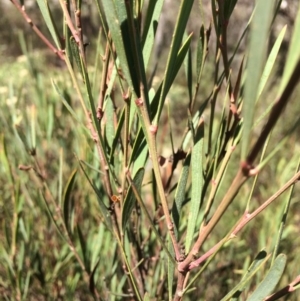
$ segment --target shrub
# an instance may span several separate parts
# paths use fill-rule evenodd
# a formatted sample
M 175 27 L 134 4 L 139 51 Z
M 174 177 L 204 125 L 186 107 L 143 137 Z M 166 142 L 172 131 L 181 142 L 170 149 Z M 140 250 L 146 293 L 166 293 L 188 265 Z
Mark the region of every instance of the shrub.
M 300 77 L 300 11 L 296 18 L 281 77 L 273 71 L 287 26 L 282 28 L 271 47 L 267 42 L 280 10 L 281 1 L 258 1 L 234 48 L 227 42 L 233 32 L 229 28 L 237 1 L 211 1 L 209 7 L 200 1 L 199 17 L 201 21 L 198 30 L 190 33 L 186 29 L 193 9 L 193 0 L 183 0 L 174 18 L 174 28 L 166 32 L 172 39 L 166 54 L 154 51 L 155 39 L 159 29 L 164 1 L 118 1 L 104 0 L 90 4 L 93 12 L 97 11 L 101 26 L 99 36 L 88 45 L 84 41 L 81 11 L 86 7 L 80 2 L 59 1 L 63 22 L 55 17 L 47 2 L 37 0 L 42 18 L 50 33 L 49 37 L 38 29 L 27 13 L 23 4 L 10 0 L 37 35 L 61 62 L 55 67 L 39 59 L 42 50 L 31 52 L 29 39 L 21 33 L 19 39 L 25 60 L 9 67 L 16 69 L 8 87 L 2 94 L 8 101 L 2 104 L 2 112 L 1 157 L 1 215 L 3 219 L 1 255 L 1 291 L 6 300 L 51 300 L 66 299 L 91 300 L 274 300 L 292 293 L 298 286 L 300 278 L 293 268 L 285 269 L 288 254 L 291 261 L 297 263 L 298 240 L 294 238 L 299 215 L 290 213 L 296 206 L 294 187 L 300 176 L 295 130 L 300 120 L 289 101 Z M 286 106 L 290 120 L 286 129 L 282 127 L 286 117 L 282 112 Z M 21 71 L 26 69 L 26 77 L 16 78 Z M 205 21 L 206 13 L 212 21 Z

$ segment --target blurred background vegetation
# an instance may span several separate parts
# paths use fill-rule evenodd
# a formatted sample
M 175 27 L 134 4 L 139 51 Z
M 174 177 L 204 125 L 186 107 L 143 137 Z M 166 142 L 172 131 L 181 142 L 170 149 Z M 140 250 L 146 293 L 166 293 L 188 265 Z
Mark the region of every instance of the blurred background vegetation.
M 84 127 L 72 117 L 63 104 L 57 91 L 53 86 L 52 78 L 65 99 L 76 112 L 78 118 L 85 120 L 65 66 L 34 34 L 18 12 L 8 0 L 0 0 L 0 109 L 1 160 L 0 173 L 0 246 L 1 250 L 0 279 L 0 295 L 5 300 L 93 300 L 90 290 L 94 284 L 86 280 L 79 262 L 69 250 L 69 246 L 58 233 L 50 215 L 55 214 L 56 209 L 50 199 L 61 201 L 65 184 L 70 180 L 81 159 L 85 161 L 93 182 L 102 193 L 99 174 L 100 164 Z M 122 289 L 126 280 L 123 270 L 115 259 L 118 255 L 117 246 L 110 233 L 103 225 L 103 218 L 99 213 L 97 198 L 83 173 L 77 172 L 70 198 L 74 210 L 69 217 L 74 246 L 83 260 L 92 260 L 86 266 L 95 267 L 94 281 L 104 300 L 130 300 L 130 293 L 122 295 Z M 274 205 L 247 227 L 237 239 L 226 246 L 216 255 L 215 262 L 204 274 L 201 280 L 201 287 L 208 288 L 204 294 L 196 288 L 186 300 L 220 300 L 238 280 L 258 252 L 263 249 L 269 250 L 274 244 L 284 206 L 279 199 Z M 294 171 L 295 158 L 299 156 L 300 131 L 296 130 L 259 176 L 259 185 L 255 189 L 252 202 L 254 209 L 265 200 L 287 181 Z M 270 39 L 270 48 L 284 24 L 288 25 L 286 35 L 270 81 L 262 97 L 264 101 L 257 114 L 261 115 L 275 97 L 279 77 L 282 73 L 291 32 L 299 1 L 287 0 L 282 2 L 280 13 L 273 26 Z M 300 239 L 299 235 L 300 219 L 299 188 L 296 187 L 283 237 L 280 252 L 288 253 L 288 265 L 280 286 L 291 282 L 299 272 L 300 252 Z M 153 86 L 157 86 L 164 71 L 162 61 L 166 60 L 179 1 L 166 0 L 154 50 L 149 77 L 158 61 L 158 69 L 153 80 Z M 175 149 L 179 147 L 181 137 L 185 128 L 183 121 L 187 116 L 186 78 L 182 67 L 169 94 L 172 130 L 174 134 Z M 89 43 L 86 52 L 94 82 L 100 82 L 100 71 L 95 69 L 101 62 L 95 60 L 96 54 L 95 48 L 100 30 L 98 16 L 91 1 L 83 1 L 82 17 L 84 35 Z M 288 109 L 272 134 L 269 149 L 274 148 L 285 136 L 300 115 L 299 86 L 293 94 Z M 239 0 L 229 26 L 228 48 L 232 52 L 253 8 L 253 1 Z M 155 237 L 150 235 L 146 259 L 149 265 L 159 265 L 153 268 L 152 283 L 146 284 L 151 296 L 155 296 L 154 289 L 164 284 L 165 278 L 165 266 L 152 257 L 159 247 L 155 242 Z M 209 52 L 201 87 L 201 93 L 197 100 L 197 106 L 207 98 L 213 87 L 214 51 L 213 45 Z M 44 34 L 49 35 L 35 1 L 25 1 L 26 11 Z M 168 158 L 172 153 L 170 139 L 164 132 L 159 132 L 159 153 Z M 226 216 L 229 229 L 244 209 L 244 202 L 236 202 Z M 188 26 L 190 31 L 199 32 L 200 24 L 198 4 L 196 3 Z M 234 167 L 240 158 L 236 157 L 228 167 L 228 176 L 220 188 L 219 195 L 224 193 L 234 174 Z M 224 235 L 224 229 L 218 228 L 205 246 L 206 250 L 215 245 Z M 58 20 L 62 20 L 62 14 L 57 4 L 51 2 L 50 7 Z M 205 23 L 210 21 L 210 1 L 204 1 Z M 248 182 L 243 188 L 238 198 L 248 195 L 252 182 Z M 161 125 L 168 127 L 168 113 L 164 111 Z M 242 45 L 239 50 L 237 62 L 240 62 L 245 50 Z M 253 287 L 261 280 L 261 271 L 254 280 Z M 88 248 L 86 258 L 82 247 L 82 240 Z M 296 295 L 285 300 L 300 300 Z M 215 37 L 212 33 L 210 44 L 214 45 Z M 254 135 L 259 133 L 261 125 L 256 128 Z M 196 40 L 192 40 L 192 47 L 196 48 Z M 222 103 L 217 111 L 221 115 Z M 36 166 L 37 170 L 31 170 L 30 166 Z

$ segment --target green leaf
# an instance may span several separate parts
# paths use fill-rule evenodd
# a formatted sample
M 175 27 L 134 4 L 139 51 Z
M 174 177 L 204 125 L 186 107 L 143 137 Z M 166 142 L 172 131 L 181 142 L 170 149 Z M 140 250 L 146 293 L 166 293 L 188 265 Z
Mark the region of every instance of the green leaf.
M 29 129 L 27 127 L 26 129 L 16 124 L 15 129 L 18 136 L 22 142 L 25 149 L 27 153 L 31 153 L 32 149 L 33 150 L 31 146 Z
M 59 151 L 59 163 L 58 180 L 58 203 L 61 208 L 62 202 L 62 198 L 63 180 L 63 162 L 64 164 L 63 157 L 63 148 L 60 148 Z
M 70 38 L 70 48 L 72 57 L 76 58 L 75 59 L 76 64 L 83 78 L 84 78 L 83 72 L 81 59 L 79 51 L 78 44 L 76 42 L 74 37 L 72 35 Z
M 205 37 L 206 37 L 204 33 L 204 25 L 202 25 L 201 24 L 199 37 L 197 45 L 197 57 L 196 64 L 197 68 L 196 69 L 197 83 L 199 83 L 199 79 L 201 72 L 201 71 L 203 68 L 203 62 L 205 47 L 204 48 L 205 42 Z
M 23 271 L 25 267 L 24 268 L 25 252 L 25 245 L 24 241 L 20 241 L 19 245 L 18 246 L 18 251 L 16 256 L 17 258 L 17 271 L 19 272 Z
M 70 248 L 69 248 L 68 244 L 64 244 L 66 245 L 60 249 L 59 257 L 57 259 L 55 263 L 56 263 L 52 271 L 52 276 L 54 280 L 59 275 L 63 272 L 61 271 L 68 269 L 68 267 L 70 267 L 72 261 L 71 261 L 74 255 L 74 252 L 70 252 Z
M 275 42 L 269 55 L 265 66 L 261 77 L 258 89 L 258 98 L 259 98 L 264 88 L 269 77 L 273 67 L 279 51 L 281 45 L 286 31 L 287 25 L 285 25 L 282 29 Z
M 204 132 L 204 123 L 202 118 L 200 118 L 199 125 L 196 133 L 194 139 L 194 146 L 192 150 L 191 157 L 191 170 L 192 182 L 191 201 L 189 209 L 187 231 L 185 245 L 186 252 L 189 252 L 192 244 L 197 218 L 199 214 L 203 184 L 203 162 L 202 164 L 203 156 L 203 150 L 204 142 L 203 144 Z
M 103 199 L 105 195 L 101 195 L 99 191 L 95 185 L 92 182 L 86 172 L 80 160 L 78 160 L 79 162 L 80 167 L 84 174 L 86 178 L 90 184 L 96 194 L 98 198 L 98 202 L 100 211 L 102 216 L 104 220 L 106 225 L 110 231 L 112 231 L 112 227 L 111 223 L 110 214 L 105 204 Z
M 91 265 L 92 269 L 95 269 L 99 259 L 100 250 L 102 250 L 103 249 L 104 239 L 111 235 L 110 234 L 109 232 L 105 232 L 105 225 L 101 223 L 100 223 L 98 227 L 98 231 L 97 235 L 94 236 L 90 244 L 91 256 Z
M 149 294 L 146 292 L 143 298 L 143 301 L 150 301 L 151 300 Z
M 81 230 L 79 224 L 77 224 L 77 227 L 76 227 L 79 239 L 80 244 L 83 257 L 84 266 L 88 273 L 90 272 L 90 268 L 88 256 L 87 246 L 85 241 Z
M 145 68 L 147 68 L 149 60 L 151 56 L 154 43 L 155 39 L 155 36 L 158 24 L 164 1 L 162 0 L 157 0 L 155 1 L 149 1 L 149 3 L 146 14 L 145 18 L 145 22 L 144 26 L 142 39 L 143 49 L 143 54 L 144 64 Z
M 69 112 L 73 117 L 79 124 L 84 126 L 84 128 L 86 128 L 83 124 L 82 122 L 70 105 L 68 101 L 65 97 L 61 90 L 60 90 L 52 78 L 52 84 L 55 90 L 61 98 L 62 102 Z
M 290 209 L 292 198 L 295 187 L 295 185 L 292 185 L 289 189 L 289 191 L 286 197 L 285 198 L 285 202 L 284 211 L 283 211 L 280 225 L 275 244 L 273 254 L 272 263 L 276 260 L 276 256 L 277 256 L 281 241 L 282 241 L 283 237 L 282 237 L 284 229 L 286 225 L 287 216 Z M 300 166 L 300 157 L 296 166 L 295 172 L 296 174 L 299 170 Z M 290 163 L 294 163 L 295 159 L 295 157 L 291 159 Z M 297 157 L 299 156 L 295 154 Z
M 74 211 L 73 210 L 73 204 L 71 200 L 71 195 L 75 180 L 76 179 L 77 169 L 75 169 L 71 174 L 64 189 L 63 198 L 63 212 L 64 220 L 67 230 L 70 231 L 69 222 L 70 212 Z
M 23 291 L 22 296 L 23 300 L 26 300 L 27 298 L 27 296 L 28 292 L 31 279 L 32 273 L 33 272 L 29 271 L 26 273 L 26 277 L 24 283 Z
M 53 23 L 53 18 L 50 10 L 48 5 L 48 1 L 46 0 L 37 0 L 38 5 L 41 11 L 43 18 L 52 37 L 56 45 L 56 47 L 60 49 L 61 48 L 60 41 L 58 35 L 58 31 L 56 27 L 56 23 L 54 21 Z
M 247 75 L 245 85 L 245 92 L 243 108 L 244 129 L 241 144 L 241 152 L 242 160 L 245 160 L 247 155 L 251 137 L 251 132 L 255 109 L 255 105 L 258 94 L 258 88 L 264 63 L 266 53 L 267 45 L 266 41 L 268 40 L 269 28 L 273 12 L 274 0 L 258 0 L 257 5 L 251 25 L 250 37 L 249 56 L 247 64 Z
M 203 112 L 205 106 L 203 106 L 203 110 L 199 109 L 194 115 L 192 121 L 189 121 L 190 125 L 191 123 L 190 129 L 186 134 L 183 140 L 182 147 L 182 149 L 187 151 L 192 140 L 193 136 L 193 131 L 195 127 L 196 127 L 199 122 L 200 117 Z
M 119 118 L 115 134 L 114 134 L 111 147 L 110 155 L 109 159 L 111 160 L 108 162 L 112 163 L 113 161 L 114 154 L 119 141 L 120 141 L 121 137 L 121 132 L 123 128 L 125 117 L 125 107 L 122 111 L 120 116 L 119 117 Z
M 192 89 L 193 85 L 192 70 L 192 58 L 191 49 L 189 49 L 189 50 L 186 57 L 185 58 L 185 71 L 187 82 L 187 87 L 189 95 L 189 102 L 191 105 L 192 101 Z
M 238 300 L 238 298 L 242 292 L 246 287 L 247 284 L 259 270 L 262 266 L 266 263 L 270 256 L 271 255 L 267 256 L 267 253 L 264 251 L 260 251 L 259 253 L 249 267 L 246 272 L 243 276 L 241 280 L 231 291 L 227 293 L 225 297 L 220 300 L 222 301 L 226 301 L 227 299 L 228 301 L 231 296 L 231 301 Z
M 132 185 L 131 185 L 128 190 L 126 196 L 124 200 L 122 214 L 122 228 L 124 233 L 126 225 L 130 218 L 130 216 L 134 207 L 136 203 L 136 199 L 134 194 L 132 190 Z M 136 173 L 134 177 L 133 182 L 138 191 L 140 191 L 144 176 L 145 171 L 144 168 L 140 168 Z
M 130 181 L 131 187 L 136 198 L 143 212 L 147 218 L 152 229 L 157 239 L 160 243 L 165 252 L 169 259 L 175 262 L 174 258 L 173 257 L 170 253 L 167 246 L 165 244 L 163 240 L 161 235 L 160 235 L 153 222 L 153 220 L 149 213 L 147 208 L 143 201 L 137 188 L 132 180 L 130 178 Z
M 280 280 L 283 274 L 286 265 L 286 261 L 287 261 L 286 255 L 282 254 L 281 254 L 279 255 L 278 255 L 274 262 L 274 263 L 263 280 L 256 289 L 253 294 L 249 297 L 247 301 L 261 301 L 273 292 L 273 291 Z
M 133 176 L 136 174 L 139 169 L 145 166 L 146 161 L 148 157 L 148 145 L 142 131 L 139 131 L 139 132 L 135 140 L 132 153 L 130 159 L 130 164 L 134 164 L 133 170 L 132 172 Z
M 112 39 L 114 43 L 119 60 L 120 66 L 127 82 L 132 88 L 133 85 L 128 65 L 126 53 L 122 35 L 121 31 L 121 27 L 122 23 L 126 21 L 127 18 L 125 5 L 124 2 L 120 1 L 102 0 L 102 5 L 106 19 L 107 23 L 109 27 Z
M 188 180 L 190 164 L 191 159 L 191 155 L 189 153 L 186 158 L 183 165 L 178 183 L 175 194 L 175 201 L 172 208 L 172 215 L 174 222 L 174 229 L 176 238 L 177 238 L 179 229 L 179 224 L 181 209 L 186 196 L 186 185 Z
M 196 72 L 197 80 L 197 84 L 201 83 L 200 82 L 201 77 L 205 61 L 207 52 L 208 42 L 210 36 L 210 32 L 211 28 L 209 26 L 208 30 L 206 30 L 204 29 L 204 25 L 201 25 L 197 48 L 197 65 Z
M 31 134 L 31 144 L 33 149 L 36 149 L 36 117 L 36 108 L 33 104 L 30 108 L 31 110 L 30 114 Z
M 132 165 L 133 163 L 133 168 L 132 175 L 134 176 L 137 171 L 141 168 L 144 167 L 147 159 L 149 150 L 143 130 L 142 126 L 140 126 L 139 130 L 138 128 L 137 134 L 135 138 L 128 166 Z M 153 90 L 152 88 L 149 92 L 149 100 L 151 104 L 151 110 L 152 108 L 152 102 L 155 95 Z M 130 112 L 130 124 L 132 124 L 134 116 L 134 112 Z M 131 106 L 131 108 L 136 108 L 136 106 Z
M 237 0 L 226 0 L 228 1 L 224 1 L 224 14 L 225 22 L 228 22 L 231 15 L 234 9 L 237 2 Z
M 161 97 L 163 89 L 164 89 L 166 94 L 168 93 L 178 72 L 182 66 L 189 49 L 192 36 L 192 34 L 190 34 L 185 41 L 179 51 L 173 66 L 173 72 L 169 75 L 169 79 L 168 83 L 165 83 L 165 80 L 163 81 L 157 90 L 157 91 L 151 103 L 151 119 L 152 119 L 159 114 L 160 116 L 161 111 L 159 110 L 163 109 L 159 107 L 159 104 Z
M 294 26 L 293 25 L 294 31 L 291 40 L 286 61 L 283 75 L 278 95 L 281 95 L 288 83 L 297 63 L 299 62 L 300 58 L 300 10 L 300 6 L 299 6 L 297 15 Z
M 90 292 L 94 292 L 95 290 L 95 281 L 94 277 L 98 266 L 100 262 L 100 258 L 98 258 L 98 260 L 91 272 L 89 282 L 89 286 Z
M 16 275 L 15 274 L 14 264 L 12 259 L 10 255 L 7 252 L 3 245 L 0 245 L 0 256 L 1 262 L 3 265 L 3 266 L 5 265 L 7 275 L 9 276 L 11 282 L 13 277 L 14 279 Z
M 4 136 L 5 135 L 1 133 L 0 136 L 0 162 L 2 167 L 2 171 L 4 168 L 5 175 L 9 176 L 8 177 L 8 179 L 11 185 L 13 185 L 14 181 L 14 180 L 11 168 L 7 154 L 6 143 Z
M 57 230 L 57 231 L 60 235 L 62 239 L 66 242 L 67 242 L 65 235 L 63 234 L 58 223 L 57 219 L 53 214 L 45 197 L 43 193 L 42 195 L 41 191 L 40 193 L 44 201 L 44 203 L 46 207 L 46 208 L 51 220 L 54 224 Z
M 155 117 L 154 121 L 154 125 L 157 125 L 160 118 L 160 116 L 169 88 L 172 84 L 174 79 L 174 75 L 176 72 L 176 64 L 177 58 L 185 31 L 187 23 L 190 17 L 190 13 L 194 2 L 193 0 L 182 0 L 179 13 L 176 23 L 171 44 L 166 67 L 162 89 L 160 96 L 158 108 Z
M 173 260 L 170 260 L 169 256 L 167 259 L 168 264 L 167 268 L 168 278 L 168 290 L 169 300 L 172 300 L 173 294 L 174 280 L 175 270 L 175 266 L 176 266 Z M 171 255 L 175 258 L 175 254 L 173 245 L 171 239 L 170 235 L 168 233 L 168 248 Z

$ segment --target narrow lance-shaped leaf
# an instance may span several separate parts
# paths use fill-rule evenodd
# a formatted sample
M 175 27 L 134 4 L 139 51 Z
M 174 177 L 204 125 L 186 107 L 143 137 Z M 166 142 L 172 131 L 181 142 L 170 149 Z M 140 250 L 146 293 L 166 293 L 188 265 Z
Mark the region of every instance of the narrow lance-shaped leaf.
M 197 84 L 201 83 L 200 82 L 201 77 L 205 61 L 207 54 L 207 50 L 209 38 L 210 37 L 211 25 L 206 31 L 203 24 L 200 29 L 199 37 L 198 42 L 197 51 L 197 55 L 196 60 L 197 58 L 196 65 L 197 65 L 196 70 Z
M 1 133 L 0 138 L 0 161 L 2 168 L 3 169 L 5 170 L 5 174 L 8 175 L 8 178 L 11 185 L 13 185 L 14 182 L 13 175 L 7 154 L 6 144 L 4 136 L 5 135 Z
M 273 263 L 276 259 L 282 238 L 284 228 L 286 224 L 287 217 L 289 212 L 292 198 L 295 187 L 295 185 L 292 185 L 289 190 L 289 192 L 287 196 L 286 197 L 284 209 L 284 212 L 283 212 L 281 221 L 274 248 L 272 262 Z M 295 172 L 296 174 L 299 170 L 300 166 L 300 159 L 299 157 Z M 294 164 L 293 160 L 290 161 Z
M 95 288 L 95 281 L 94 277 L 98 266 L 100 262 L 100 257 L 99 257 L 97 262 L 92 270 L 91 269 L 90 280 L 89 287 L 91 292 L 94 292 Z
M 157 239 L 160 243 L 166 254 L 170 259 L 171 260 L 175 261 L 173 257 L 168 250 L 168 249 L 165 244 L 158 232 L 153 222 L 153 220 L 149 213 L 147 208 L 142 199 L 132 179 L 128 176 L 129 182 L 130 180 L 131 187 L 136 198 L 143 212 L 146 216 L 154 233 L 155 234 Z
M 135 141 L 133 151 L 130 160 L 131 163 L 132 161 L 134 165 L 132 173 L 134 177 L 135 175 L 139 169 L 145 166 L 148 156 L 148 152 L 149 152 L 146 141 L 145 137 L 142 136 L 142 131 L 141 134 L 137 136 L 136 140 Z M 143 137 L 142 139 L 141 141 L 141 137 Z
M 191 50 L 190 48 L 185 58 L 184 64 L 185 66 L 185 72 L 187 83 L 187 87 L 189 95 L 189 103 L 193 102 L 192 101 L 192 90 L 193 82 L 192 73 L 193 75 L 192 66 L 192 55 Z
M 78 45 L 77 44 L 74 37 L 72 36 L 71 35 L 69 42 L 72 57 L 76 58 L 75 59 L 76 64 L 83 78 L 84 78 L 84 76 L 81 61 Z
M 82 252 L 84 265 L 87 271 L 89 272 L 90 270 L 89 260 L 88 257 L 87 246 L 83 236 L 83 234 L 81 230 L 79 225 L 77 225 L 77 231 Z
M 203 168 L 202 164 L 203 154 L 203 150 L 204 142 L 203 144 L 204 130 L 204 123 L 202 117 L 199 122 L 200 122 L 196 134 L 194 138 L 194 144 L 191 155 L 191 170 L 192 182 L 191 201 L 189 210 L 187 230 L 185 245 L 186 252 L 189 252 L 191 247 L 195 230 L 196 223 L 200 208 L 201 197 L 202 193 L 203 181 Z
M 170 258 L 167 258 L 168 265 L 167 265 L 168 283 L 168 290 L 169 300 L 172 300 L 173 292 L 173 286 L 175 270 L 175 265 L 174 261 L 170 260 Z M 174 258 L 175 256 L 174 247 L 173 247 L 170 235 L 169 234 L 168 241 L 168 248 L 170 253 Z
M 121 25 L 127 18 L 126 14 L 126 10 L 124 2 L 119 1 L 115 2 L 110 0 L 102 0 L 104 13 L 106 18 L 107 23 L 109 27 L 112 39 L 114 43 L 119 60 L 120 66 L 127 82 L 132 88 L 132 82 L 127 61 L 126 53 L 121 32 Z
M 133 14 L 132 9 L 132 5 L 129 1 L 125 1 L 126 5 L 126 18 L 122 21 L 120 25 L 123 38 L 124 48 L 126 55 L 130 74 L 132 83 L 136 96 L 141 97 L 141 84 L 143 87 L 143 92 L 144 104 L 149 111 L 148 83 L 147 85 L 146 75 L 141 44 L 140 37 L 139 21 Z M 119 2 L 117 1 L 115 6 L 119 7 Z M 120 8 L 123 9 L 123 6 Z
M 221 301 L 225 301 L 230 299 L 231 301 L 238 300 L 238 298 L 242 292 L 246 287 L 247 284 L 259 270 L 267 261 L 270 256 L 271 255 L 267 256 L 267 254 L 265 251 L 261 251 L 256 257 L 249 267 L 246 272 L 243 276 L 241 280 L 231 291 L 227 293 L 225 297 L 223 297 Z
M 64 234 L 61 230 L 59 224 L 58 226 L 57 218 L 55 218 L 53 214 L 45 197 L 43 193 L 42 195 L 41 191 L 40 194 L 44 201 L 44 203 L 46 207 L 48 213 L 57 230 L 61 237 L 65 242 L 67 242 L 66 238 Z
M 159 0 L 155 1 L 149 1 L 149 4 L 147 9 L 147 13 L 145 17 L 145 22 L 142 39 L 143 47 L 143 55 L 145 68 L 147 68 L 149 60 L 151 56 L 154 42 L 155 38 L 155 35 L 158 24 L 159 19 L 162 9 L 164 1 L 162 0 Z
M 105 232 L 106 230 L 106 226 L 105 225 L 101 223 L 98 227 L 98 232 L 93 238 L 91 244 L 90 242 L 91 258 L 91 268 L 93 269 L 97 266 L 99 258 L 101 259 L 101 257 L 99 255 L 101 251 L 102 249 L 103 251 L 105 239 L 109 238 L 111 235 L 111 233 Z
M 24 147 L 26 151 L 30 153 L 32 149 L 31 143 L 30 140 L 30 135 L 29 130 L 27 127 L 26 129 L 21 126 L 17 125 L 16 124 L 15 129 L 14 127 L 16 133 L 22 142 Z
M 61 98 L 62 101 L 64 105 L 75 120 L 87 130 L 85 125 L 80 120 L 75 112 L 68 102 L 63 93 L 59 88 L 54 81 L 55 80 L 52 80 L 52 84 L 55 90 Z
M 80 167 L 84 174 L 86 178 L 90 184 L 96 194 L 98 198 L 98 202 L 100 210 L 100 211 L 109 230 L 112 230 L 111 220 L 110 219 L 110 215 L 106 206 L 103 200 L 103 199 L 105 196 L 100 194 L 98 189 L 97 188 L 92 182 L 88 176 L 83 166 L 81 161 L 79 160 Z
M 197 55 L 196 60 L 197 58 L 196 64 L 197 62 L 196 69 L 197 83 L 199 83 L 199 79 L 203 65 L 203 61 L 205 48 L 205 40 L 204 25 L 201 25 L 197 48 Z
M 36 109 L 35 105 L 32 105 L 30 108 L 31 112 L 30 116 L 31 120 L 30 119 L 31 127 L 31 144 L 33 149 L 37 148 L 36 147 L 36 117 L 37 119 L 36 113 Z
M 191 159 L 191 155 L 189 154 L 186 158 L 183 165 L 180 176 L 175 194 L 175 199 L 174 204 L 172 208 L 172 215 L 174 223 L 174 229 L 176 238 L 178 238 L 179 223 L 181 210 L 183 202 L 184 202 L 186 195 L 186 185 L 188 180 L 190 164 Z
M 266 276 L 256 289 L 253 294 L 249 297 L 247 301 L 257 301 L 264 300 L 264 298 L 271 294 L 280 280 L 283 274 L 286 265 L 286 261 L 287 261 L 286 255 L 280 253 L 274 262 L 274 263 L 268 272 Z
M 242 153 L 242 161 L 246 158 L 250 141 L 255 109 L 255 103 L 257 98 L 258 88 L 265 57 L 267 46 L 266 40 L 267 41 L 269 29 L 273 12 L 274 0 L 258 0 L 257 5 L 251 25 L 250 39 L 249 56 L 247 64 L 247 76 L 245 84 L 245 94 L 243 108 L 244 130 L 243 132 L 241 149 Z
M 153 119 L 159 111 L 159 103 L 163 89 L 164 89 L 166 94 L 168 93 L 177 74 L 182 65 L 187 54 L 189 49 L 192 35 L 191 33 L 184 42 L 182 46 L 179 51 L 173 66 L 173 71 L 170 75 L 169 80 L 168 82 L 163 81 L 157 90 L 152 102 L 151 103 L 151 119 Z
M 124 232 L 125 230 L 126 225 L 130 218 L 130 216 L 134 207 L 136 203 L 136 199 L 131 186 L 130 186 L 128 190 L 123 204 L 122 219 L 122 228 Z M 145 171 L 143 167 L 136 172 L 136 173 L 134 177 L 133 182 L 135 186 L 138 190 L 140 190 L 143 180 Z
M 286 31 L 287 26 L 285 25 L 282 29 L 275 42 L 269 55 L 265 66 L 263 71 L 259 85 L 258 92 L 258 99 L 261 94 L 271 73 L 273 67 L 275 62 L 281 45 Z
M 115 151 L 119 141 L 120 141 L 121 136 L 121 132 L 123 128 L 125 117 L 125 110 L 124 108 L 120 114 L 116 130 L 114 135 L 113 138 L 112 142 L 110 146 L 111 146 L 110 157 L 110 163 L 112 162 Z
M 54 21 L 53 23 L 53 18 L 50 10 L 48 5 L 48 1 L 46 0 L 37 0 L 38 5 L 40 9 L 44 20 L 53 39 L 55 43 L 57 48 L 61 48 L 59 39 L 58 35 L 58 31 L 56 27 L 56 23 Z
M 294 31 L 291 40 L 289 48 L 283 75 L 280 88 L 278 93 L 280 96 L 288 83 L 292 74 L 297 63 L 299 63 L 300 57 L 300 6 L 299 6 L 297 15 L 294 26 Z
M 228 0 L 230 1 L 226 0 L 228 1 L 224 1 L 224 15 L 225 21 L 229 21 L 229 19 L 234 9 L 237 2 L 237 0 Z
M 70 231 L 69 222 L 70 212 L 73 210 L 72 205 L 71 199 L 71 195 L 75 180 L 76 179 L 77 169 L 75 169 L 70 175 L 64 190 L 63 197 L 63 211 L 64 221 L 68 231 Z
M 172 85 L 174 78 L 175 64 L 176 58 L 180 48 L 185 30 L 188 19 L 189 21 L 190 14 L 194 1 L 192 0 L 184 0 L 181 2 L 180 11 L 176 23 L 172 41 L 169 53 L 164 79 L 162 90 L 159 101 L 157 112 L 154 121 L 154 125 L 157 125 L 160 118 L 160 116 L 169 87 Z
M 58 180 L 58 203 L 60 207 L 62 204 L 62 199 L 63 181 L 63 162 L 64 164 L 63 155 L 63 148 L 60 148 L 59 157 L 59 163 Z

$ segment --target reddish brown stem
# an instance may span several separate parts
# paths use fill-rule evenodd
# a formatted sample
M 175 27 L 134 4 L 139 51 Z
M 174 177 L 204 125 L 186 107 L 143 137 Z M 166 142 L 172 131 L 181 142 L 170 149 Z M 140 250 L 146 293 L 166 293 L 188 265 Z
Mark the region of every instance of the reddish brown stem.
M 26 21 L 32 28 L 33 30 L 44 43 L 47 47 L 51 49 L 51 51 L 55 53 L 61 60 L 64 60 L 64 52 L 61 50 L 59 50 L 55 47 L 52 44 L 44 35 L 32 21 L 30 17 L 27 14 L 25 10 L 25 6 L 20 6 L 18 2 L 15 0 L 10 0 L 12 3 L 18 10 L 22 15 Z
M 197 267 L 207 260 L 212 254 L 214 254 L 217 249 L 225 242 L 229 239 L 233 238 L 252 220 L 259 214 L 263 211 L 274 201 L 283 193 L 290 187 L 296 183 L 300 178 L 300 171 L 297 173 L 272 196 L 258 208 L 252 213 L 250 214 L 246 212 L 243 216 L 237 223 L 234 227 L 230 235 L 226 237 L 198 259 L 189 264 L 188 270 L 190 270 L 196 267 Z
M 65 2 L 62 0 L 60 0 L 61 7 L 63 11 L 66 23 L 70 30 L 78 46 L 80 54 L 81 57 L 85 67 L 86 67 L 86 61 L 83 43 L 82 39 L 81 28 L 82 27 L 80 27 L 80 30 L 76 30 L 75 26 L 74 26 L 69 12 Z M 76 20 L 81 17 L 80 16 L 80 11 L 77 11 L 76 7 L 74 7 L 75 15 L 76 15 L 77 12 L 79 15 L 75 16 Z M 77 26 L 82 26 L 80 24 Z

